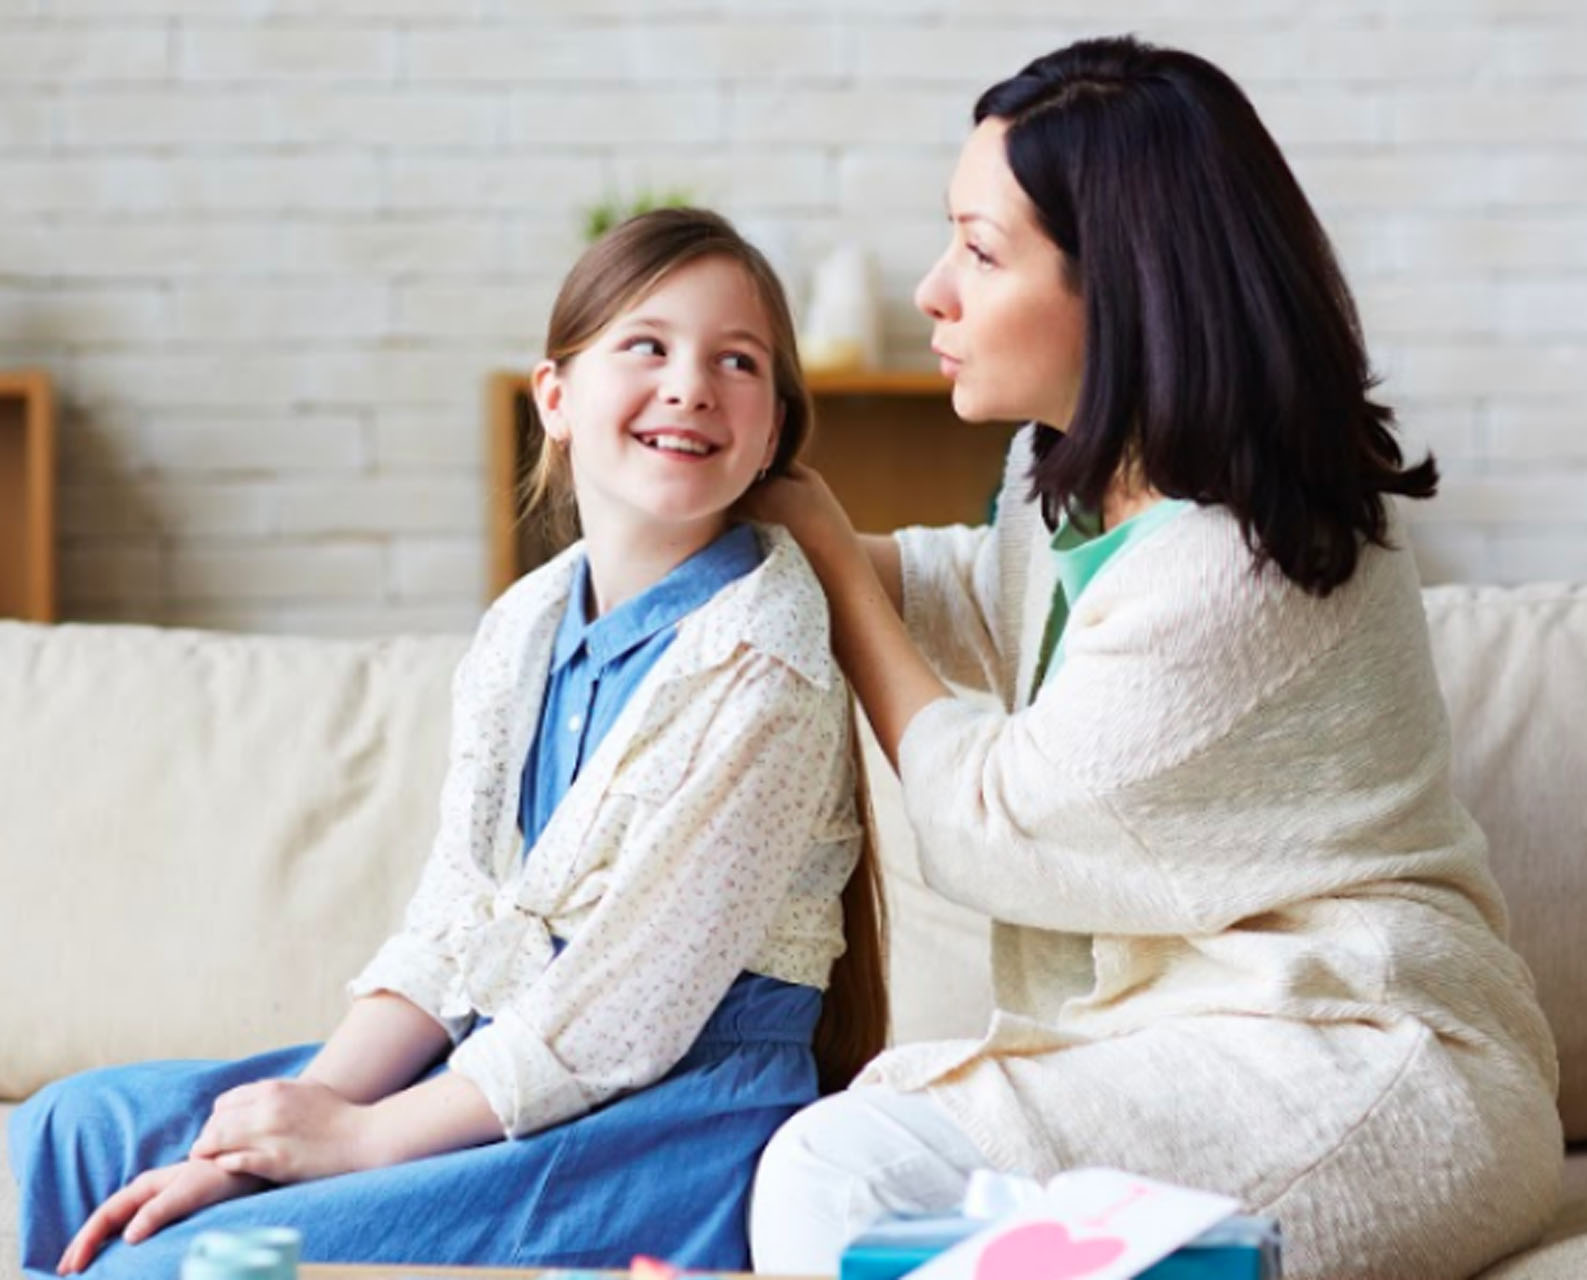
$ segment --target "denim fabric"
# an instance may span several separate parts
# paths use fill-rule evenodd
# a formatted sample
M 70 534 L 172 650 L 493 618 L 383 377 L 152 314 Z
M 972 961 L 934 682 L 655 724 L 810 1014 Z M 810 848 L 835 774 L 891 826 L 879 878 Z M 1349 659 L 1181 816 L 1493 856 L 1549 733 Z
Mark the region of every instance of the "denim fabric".
M 177 1275 L 181 1258 L 197 1232 L 283 1224 L 303 1232 L 303 1258 L 313 1262 L 626 1268 L 634 1253 L 655 1254 L 692 1269 L 747 1270 L 746 1224 L 748 1189 L 759 1152 L 782 1122 L 818 1095 L 810 1041 L 820 1004 L 818 992 L 762 978 L 735 984 L 684 1059 L 658 1083 L 549 1131 L 383 1169 L 277 1188 L 210 1208 L 134 1247 L 114 1241 L 86 1273 L 94 1280 L 156 1280 Z M 10 1125 L 11 1163 L 18 1176 L 22 1263 L 29 1280 L 49 1277 L 63 1248 L 94 1207 L 143 1170 L 183 1158 L 219 1092 L 250 1081 L 297 1074 L 317 1050 L 310 1044 L 231 1062 L 167 1061 L 95 1070 L 49 1085 L 15 1110 Z

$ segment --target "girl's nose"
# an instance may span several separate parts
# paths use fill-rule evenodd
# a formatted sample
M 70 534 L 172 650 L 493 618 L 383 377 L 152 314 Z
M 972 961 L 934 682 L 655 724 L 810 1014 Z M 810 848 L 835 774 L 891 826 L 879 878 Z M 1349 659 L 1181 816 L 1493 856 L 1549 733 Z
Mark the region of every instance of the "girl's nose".
M 928 270 L 917 286 L 914 295 L 914 302 L 918 309 L 935 321 L 956 319 L 957 307 L 945 267 L 946 257 L 945 253 Z
M 711 381 L 693 362 L 679 361 L 669 368 L 662 390 L 662 396 L 665 403 L 692 411 L 708 409 L 712 403 Z

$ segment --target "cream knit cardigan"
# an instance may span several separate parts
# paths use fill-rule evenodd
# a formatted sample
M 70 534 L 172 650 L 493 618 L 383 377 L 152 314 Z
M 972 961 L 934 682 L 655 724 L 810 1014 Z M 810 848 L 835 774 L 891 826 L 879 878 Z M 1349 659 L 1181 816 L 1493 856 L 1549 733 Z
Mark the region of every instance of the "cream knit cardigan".
M 900 774 L 926 880 L 941 894 L 992 916 L 996 1013 L 984 1040 L 907 1046 L 878 1058 L 861 1082 L 931 1091 L 998 1167 L 1045 1177 L 1063 1168 L 1102 1163 L 1227 1193 L 1281 1221 L 1288 1277 L 1456 1278 L 1535 1238 L 1554 1209 L 1561 1159 L 1555 1050 L 1524 964 L 1506 944 L 1504 906 L 1487 869 L 1483 835 L 1449 790 L 1450 741 L 1410 554 L 1368 546 L 1351 581 L 1320 600 L 1255 562 L 1227 510 L 1196 507 L 1117 554 L 1072 604 L 1063 664 L 1026 703 L 1054 577 L 1047 532 L 1027 494 L 1031 427 L 1014 441 L 995 527 L 902 531 L 906 623 L 945 678 L 997 694 L 1001 710 L 955 698 L 932 703 L 912 721 L 900 745 Z

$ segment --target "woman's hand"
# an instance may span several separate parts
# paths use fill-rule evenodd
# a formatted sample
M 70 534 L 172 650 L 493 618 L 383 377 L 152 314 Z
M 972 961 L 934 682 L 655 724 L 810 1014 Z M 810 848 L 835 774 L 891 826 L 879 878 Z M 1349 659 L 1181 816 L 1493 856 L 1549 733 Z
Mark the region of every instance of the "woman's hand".
M 844 555 L 865 556 L 848 515 L 822 477 L 810 467 L 795 462 L 786 476 L 770 479 L 752 488 L 738 504 L 738 513 L 755 521 L 786 526 L 824 581 L 828 568 L 842 561 Z
M 383 1162 L 378 1156 L 371 1108 L 351 1102 L 325 1084 L 298 1079 L 276 1079 L 245 1085 L 221 1094 L 189 1154 L 196 1159 L 211 1160 L 226 1172 L 251 1174 L 278 1183 L 300 1182 L 374 1167 Z
M 811 468 L 795 463 L 787 476 L 755 486 L 736 508 L 747 518 L 786 526 L 802 548 L 823 587 L 830 607 L 833 649 L 867 715 L 884 752 L 896 767 L 898 746 L 907 725 L 926 704 L 952 695 L 911 642 L 902 622 L 902 570 L 898 548 L 891 538 L 860 537 L 825 481 Z
M 267 1184 L 257 1178 L 227 1171 L 207 1160 L 191 1160 L 147 1171 L 102 1203 L 73 1238 L 56 1266 L 58 1275 L 74 1274 L 86 1268 L 109 1240 L 119 1233 L 127 1244 L 137 1244 L 166 1226 L 211 1205 L 254 1192 Z

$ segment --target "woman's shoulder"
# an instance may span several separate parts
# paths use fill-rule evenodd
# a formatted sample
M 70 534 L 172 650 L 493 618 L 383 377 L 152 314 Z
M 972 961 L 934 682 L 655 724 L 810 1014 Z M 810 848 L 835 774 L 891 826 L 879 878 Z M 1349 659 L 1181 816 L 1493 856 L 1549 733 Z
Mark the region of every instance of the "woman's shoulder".
M 1420 599 L 1414 564 L 1397 525 L 1391 525 L 1388 548 L 1364 542 L 1352 577 L 1325 595 L 1313 594 L 1285 576 L 1276 565 L 1261 558 L 1248 543 L 1237 516 L 1222 506 L 1192 506 L 1130 548 L 1082 595 L 1071 621 L 1070 653 L 1084 649 L 1087 626 L 1105 619 L 1113 624 L 1104 648 L 1131 637 L 1176 665 L 1183 662 L 1241 666 L 1252 677 L 1308 663 L 1366 631 L 1399 633 L 1418 625 Z M 1103 629 L 1097 626 L 1095 640 L 1104 640 Z

